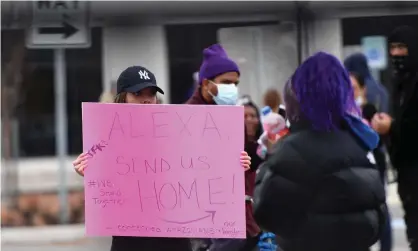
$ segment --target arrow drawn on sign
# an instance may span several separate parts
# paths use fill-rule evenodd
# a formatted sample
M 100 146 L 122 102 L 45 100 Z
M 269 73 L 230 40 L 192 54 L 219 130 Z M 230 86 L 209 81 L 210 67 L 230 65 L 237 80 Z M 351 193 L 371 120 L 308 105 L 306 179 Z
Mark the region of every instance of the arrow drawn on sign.
M 64 39 L 65 39 L 71 36 L 77 32 L 79 30 L 65 21 L 63 21 L 62 24 L 62 26 L 58 27 L 42 27 L 38 28 L 39 35 L 40 34 L 47 34 L 51 35 L 62 34 Z
M 213 225 L 214 223 L 214 219 L 216 212 L 217 211 L 204 211 L 209 214 L 207 215 L 196 219 L 185 221 L 173 221 L 164 219 L 160 219 L 162 220 L 169 223 L 180 224 L 187 224 L 203 220 L 211 217 L 212 223 Z

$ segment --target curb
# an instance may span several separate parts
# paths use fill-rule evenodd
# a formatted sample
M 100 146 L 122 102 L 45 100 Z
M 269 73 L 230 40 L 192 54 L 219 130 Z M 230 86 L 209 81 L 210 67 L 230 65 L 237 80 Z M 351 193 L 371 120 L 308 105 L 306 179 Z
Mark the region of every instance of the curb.
M 64 243 L 73 242 L 84 240 L 89 240 L 93 239 L 85 236 L 85 224 L 79 224 L 77 225 L 56 226 L 34 227 L 24 227 L 2 228 L 0 232 L 1 232 L 1 239 L 2 245 L 19 244 L 19 245 L 26 244 Z M 405 225 L 403 218 L 393 218 L 392 221 L 392 226 L 393 230 L 405 230 Z
M 85 232 L 85 224 L 78 224 L 76 225 L 53 226 L 33 227 L 11 227 L 1 229 L 1 240 L 2 244 L 22 244 L 26 243 L 34 244 L 43 243 L 64 242 L 68 242 L 77 241 L 82 239 L 86 239 Z

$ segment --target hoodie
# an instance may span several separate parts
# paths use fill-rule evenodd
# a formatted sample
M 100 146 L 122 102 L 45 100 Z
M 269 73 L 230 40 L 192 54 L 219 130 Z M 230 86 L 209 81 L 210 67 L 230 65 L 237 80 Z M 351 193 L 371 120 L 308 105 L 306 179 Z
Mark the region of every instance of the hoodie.
M 401 26 L 396 29 L 392 32 L 388 38 L 388 43 L 402 43 L 406 45 L 408 49 L 408 55 L 403 57 L 401 56 L 391 56 L 391 60 L 395 71 L 395 76 L 398 70 L 396 66 L 401 66 L 396 63 L 401 64 L 405 71 L 413 74 L 409 74 L 413 78 L 416 73 L 418 73 L 418 33 L 412 28 L 408 26 Z
M 394 119 L 391 126 L 387 144 L 393 166 L 398 169 L 409 168 L 418 168 L 418 156 L 414 146 L 418 141 L 418 52 L 418 36 L 416 30 L 406 27 L 398 27 L 388 38 L 389 43 L 404 43 L 408 48 L 408 55 L 403 61 L 404 65 L 407 70 L 401 74 L 395 71 L 393 83 L 393 103 Z M 393 57 L 391 57 L 393 62 Z
M 365 80 L 367 91 L 366 97 L 368 102 L 374 104 L 380 112 L 388 112 L 389 108 L 388 106 L 389 98 L 388 92 L 386 88 L 380 83 L 375 80 L 372 76 L 370 70 L 368 66 L 367 59 L 365 55 L 361 53 L 355 53 L 347 58 L 344 62 L 346 69 L 350 72 L 355 72 L 363 76 Z

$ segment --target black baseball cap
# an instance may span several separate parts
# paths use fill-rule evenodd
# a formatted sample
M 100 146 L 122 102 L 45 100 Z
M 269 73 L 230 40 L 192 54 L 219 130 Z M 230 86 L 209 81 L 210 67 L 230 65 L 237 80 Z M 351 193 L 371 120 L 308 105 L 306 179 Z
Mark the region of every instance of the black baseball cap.
M 117 94 L 124 92 L 136 93 L 148 87 L 154 87 L 158 93 L 164 94 L 163 90 L 157 86 L 156 79 L 153 73 L 144 67 L 140 66 L 131 66 L 124 70 L 120 75 L 117 81 Z

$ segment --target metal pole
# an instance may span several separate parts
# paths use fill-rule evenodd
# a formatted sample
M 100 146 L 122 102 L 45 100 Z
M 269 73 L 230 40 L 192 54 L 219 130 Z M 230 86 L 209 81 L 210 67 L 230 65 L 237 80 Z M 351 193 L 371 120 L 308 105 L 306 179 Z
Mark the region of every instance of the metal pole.
M 299 5 L 297 1 L 296 4 L 296 28 L 297 42 L 297 51 L 298 65 L 302 65 L 301 64 L 303 60 L 302 49 L 302 27 L 303 23 L 302 16 L 302 9 Z M 304 56 L 308 56 L 310 55 L 306 55 Z
M 58 185 L 59 192 L 60 210 L 60 220 L 61 224 L 68 223 L 68 212 L 66 171 L 67 145 L 67 120 L 66 97 L 66 70 L 65 49 L 54 49 L 54 69 L 55 109 L 56 147 L 56 152 L 58 159 L 59 187 Z

